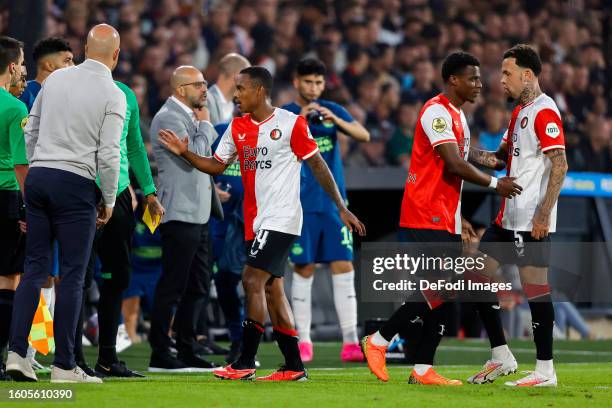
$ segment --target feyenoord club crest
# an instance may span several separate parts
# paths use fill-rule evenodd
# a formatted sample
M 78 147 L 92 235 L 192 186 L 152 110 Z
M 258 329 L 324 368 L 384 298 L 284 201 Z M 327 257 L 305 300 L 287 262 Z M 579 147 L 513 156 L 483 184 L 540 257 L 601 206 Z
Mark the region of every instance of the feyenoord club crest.
M 282 134 L 281 130 L 277 128 L 274 128 L 270 133 L 270 138 L 273 140 L 277 140 L 281 138 Z

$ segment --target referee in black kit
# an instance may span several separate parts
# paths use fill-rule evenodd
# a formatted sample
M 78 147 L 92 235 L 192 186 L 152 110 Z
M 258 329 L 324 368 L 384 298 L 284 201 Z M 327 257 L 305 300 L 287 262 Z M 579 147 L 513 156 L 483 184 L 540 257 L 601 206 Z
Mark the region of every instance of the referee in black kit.
M 30 168 L 25 185 L 27 233 L 25 271 L 15 294 L 10 343 L 6 371 L 15 381 L 38 381 L 29 361 L 25 358 L 28 344 L 27 339 L 40 296 L 40 290 L 49 273 L 52 241 L 56 238 L 59 244 L 60 280 L 57 290 L 54 326 L 56 349 L 50 381 L 60 383 L 69 382 L 102 383 L 101 379 L 87 375 L 76 365 L 74 355 L 74 337 L 82 300 L 83 281 L 96 227 L 103 225 L 110 219 L 115 201 L 119 174 L 120 142 L 126 111 L 126 97 L 113 82 L 111 70 L 115 68 L 119 54 L 119 35 L 113 27 L 100 23 L 89 32 L 85 49 L 87 58 L 82 64 L 53 72 L 45 81 L 35 101 L 25 130 L 27 154 L 30 161 Z M 97 173 L 100 179 L 103 200 L 95 213 L 99 195 L 95 181 Z

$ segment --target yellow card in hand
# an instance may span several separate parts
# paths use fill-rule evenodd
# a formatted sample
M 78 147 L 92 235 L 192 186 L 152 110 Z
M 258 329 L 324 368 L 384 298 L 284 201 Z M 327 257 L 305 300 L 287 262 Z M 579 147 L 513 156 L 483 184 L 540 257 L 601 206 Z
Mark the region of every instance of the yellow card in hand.
M 149 229 L 152 234 L 154 233 L 156 229 L 159 225 L 161 217 L 160 215 L 156 215 L 155 217 L 152 217 L 149 210 L 149 206 L 147 205 L 144 212 L 142 220 Z

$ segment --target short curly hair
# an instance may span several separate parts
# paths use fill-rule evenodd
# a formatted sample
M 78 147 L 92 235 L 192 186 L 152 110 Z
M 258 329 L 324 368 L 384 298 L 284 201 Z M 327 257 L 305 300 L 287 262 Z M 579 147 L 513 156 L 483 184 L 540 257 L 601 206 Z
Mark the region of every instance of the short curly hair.
M 463 72 L 464 69 L 469 66 L 480 66 L 479 60 L 474 56 L 466 52 L 454 52 L 446 57 L 443 63 L 442 68 L 442 78 L 446 83 L 451 76 Z

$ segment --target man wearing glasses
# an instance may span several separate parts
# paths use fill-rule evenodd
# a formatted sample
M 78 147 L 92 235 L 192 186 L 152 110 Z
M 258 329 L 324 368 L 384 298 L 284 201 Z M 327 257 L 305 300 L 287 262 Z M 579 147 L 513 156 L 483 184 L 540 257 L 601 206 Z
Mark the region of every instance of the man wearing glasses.
M 211 276 L 209 245 L 209 219 L 211 215 L 220 219 L 224 216 L 211 176 L 197 170 L 182 158 L 174 155 L 160 145 L 157 138 L 152 138 L 153 150 L 159 171 L 158 182 L 159 199 L 166 210 L 160 229 L 162 240 L 162 272 L 155 291 L 152 313 L 151 330 L 149 338 L 152 349 L 149 372 L 202 372 L 211 370 L 216 366 L 198 356 L 195 347 L 197 315 L 208 301 Z M 192 66 L 181 66 L 174 71 L 171 80 L 173 93 L 152 120 L 151 133 L 157 135 L 161 129 L 170 129 L 182 138 L 188 137 L 190 151 L 203 156 L 211 156 L 211 146 L 217 135 L 209 119 L 209 113 L 206 107 L 207 85 L 201 72 Z M 169 332 L 174 310 L 174 327 L 176 334 L 177 358 L 170 353 L 171 342 Z

